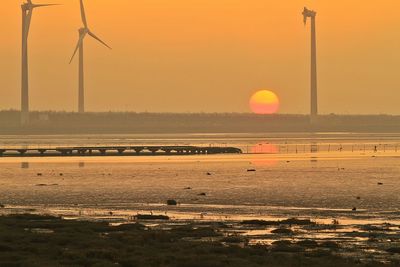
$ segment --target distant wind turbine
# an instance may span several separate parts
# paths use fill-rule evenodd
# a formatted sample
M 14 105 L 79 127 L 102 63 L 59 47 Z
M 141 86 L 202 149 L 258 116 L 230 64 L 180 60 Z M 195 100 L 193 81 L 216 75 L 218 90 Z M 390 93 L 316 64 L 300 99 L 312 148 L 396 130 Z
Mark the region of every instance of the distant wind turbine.
M 311 18 L 311 123 L 315 123 L 317 119 L 318 115 L 318 105 L 317 82 L 317 67 L 316 44 L 316 24 L 315 20 L 317 12 L 310 10 L 305 7 L 303 13 L 302 13 L 304 21 L 305 26 L 307 22 L 307 18 Z
M 28 39 L 30 27 L 33 11 L 35 8 L 56 5 L 54 4 L 33 4 L 31 0 L 27 0 L 27 2 L 21 5 L 22 13 L 22 55 L 21 60 L 22 58 L 21 71 L 21 124 L 25 125 L 29 123 L 29 84 L 28 73 L 29 75 L 28 66 Z
M 78 100 L 78 111 L 81 113 L 85 112 L 85 106 L 84 95 L 85 97 L 84 88 L 84 40 L 87 34 L 88 35 L 95 39 L 102 44 L 110 49 L 112 48 L 109 46 L 93 33 L 88 27 L 85 11 L 84 7 L 83 0 L 80 0 L 80 5 L 81 15 L 83 27 L 79 29 L 79 37 L 77 45 L 71 58 L 70 63 L 72 62 L 78 50 L 79 50 L 79 88 L 78 95 L 79 93 Z

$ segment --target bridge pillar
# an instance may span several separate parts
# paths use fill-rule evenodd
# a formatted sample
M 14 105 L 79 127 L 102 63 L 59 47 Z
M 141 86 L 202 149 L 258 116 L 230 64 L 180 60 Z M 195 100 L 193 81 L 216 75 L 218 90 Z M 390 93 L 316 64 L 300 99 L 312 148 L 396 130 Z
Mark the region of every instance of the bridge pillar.
M 76 151 L 79 153 L 77 154 L 83 155 L 88 151 L 85 149 L 80 149 Z
M 141 153 L 143 149 L 134 149 L 134 150 L 137 155 L 141 155 L 139 154 Z
M 21 156 L 26 154 L 27 150 L 25 149 L 21 149 L 17 151 L 19 152 Z
M 107 151 L 106 149 L 99 149 L 99 151 L 101 155 L 105 155 Z
M 154 156 L 156 153 L 159 149 L 150 149 L 150 151 Z

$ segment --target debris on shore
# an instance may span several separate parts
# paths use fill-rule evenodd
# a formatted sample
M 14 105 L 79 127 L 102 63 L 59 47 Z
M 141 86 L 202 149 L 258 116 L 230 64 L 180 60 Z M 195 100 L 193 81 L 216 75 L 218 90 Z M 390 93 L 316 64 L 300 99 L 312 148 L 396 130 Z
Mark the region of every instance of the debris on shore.
M 167 201 L 167 205 L 170 206 L 176 206 L 178 203 L 176 200 L 170 199 L 168 200 Z
M 134 219 L 139 220 L 167 220 L 171 219 L 168 217 L 170 216 L 160 215 L 144 214 L 138 214 L 134 216 Z

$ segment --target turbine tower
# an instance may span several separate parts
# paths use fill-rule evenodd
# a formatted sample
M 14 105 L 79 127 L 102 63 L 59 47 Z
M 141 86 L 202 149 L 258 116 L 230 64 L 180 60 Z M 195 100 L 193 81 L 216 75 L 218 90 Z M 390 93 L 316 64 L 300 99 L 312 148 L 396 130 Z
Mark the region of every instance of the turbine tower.
M 70 61 L 70 65 L 73 60 L 78 50 L 79 50 L 79 74 L 78 107 L 78 113 L 85 113 L 84 88 L 84 38 L 88 35 L 95 39 L 102 44 L 110 49 L 112 49 L 91 31 L 88 27 L 83 1 L 84 0 L 80 0 L 81 17 L 83 25 L 83 27 L 78 30 L 79 36 L 78 42 Z
M 317 82 L 317 67 L 316 44 L 316 11 L 310 10 L 305 7 L 303 13 L 302 12 L 305 26 L 307 22 L 307 18 L 311 18 L 311 112 L 310 116 L 311 123 L 315 123 L 317 119 L 318 115 L 318 105 Z
M 29 123 L 29 86 L 28 73 L 29 75 L 28 68 L 28 40 L 29 32 L 33 11 L 35 8 L 42 7 L 51 6 L 55 4 L 33 4 L 31 0 L 27 0 L 27 2 L 21 5 L 22 13 L 22 55 L 21 60 L 22 58 L 21 71 L 21 124 L 25 125 Z

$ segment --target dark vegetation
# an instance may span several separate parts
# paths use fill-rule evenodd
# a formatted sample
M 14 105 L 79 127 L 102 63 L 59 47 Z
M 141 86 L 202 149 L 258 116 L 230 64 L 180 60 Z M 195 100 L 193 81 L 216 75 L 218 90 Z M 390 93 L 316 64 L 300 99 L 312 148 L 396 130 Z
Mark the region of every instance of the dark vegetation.
M 31 125 L 20 127 L 20 113 L 14 110 L 9 111 L 0 111 L 0 134 L 75 134 L 106 133 L 110 134 L 125 133 L 208 133 L 215 133 L 282 132 L 296 132 L 319 131 L 333 132 L 337 131 L 350 132 L 400 132 L 400 116 L 380 115 L 321 115 L 316 125 L 310 125 L 308 115 L 272 115 L 268 116 L 262 115 L 230 113 L 203 113 L 191 114 L 181 113 L 177 114 L 169 113 L 149 113 L 117 112 L 87 113 L 83 114 L 67 112 L 31 112 Z
M 56 217 L 28 215 L 0 216 L 0 266 L 120 266 L 167 267 L 171 266 L 182 267 L 245 267 L 261 266 L 282 267 L 297 266 L 317 267 L 382 266 L 377 263 L 362 263 L 352 259 L 345 259 L 335 255 L 328 249 L 322 247 L 314 251 L 307 250 L 308 247 L 314 247 L 318 244 L 307 241 L 297 244 L 286 241 L 280 241 L 269 247 L 263 246 L 254 246 L 241 248 L 235 244 L 229 245 L 224 245 L 218 240 L 225 239 L 213 226 L 199 225 L 195 227 L 191 225 L 173 227 L 169 230 L 150 230 L 139 224 L 128 224 L 117 226 L 110 226 L 104 222 L 66 221 Z M 232 237 L 224 240 L 234 242 L 240 241 Z

